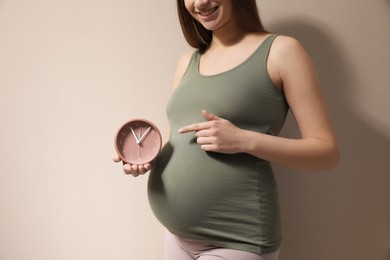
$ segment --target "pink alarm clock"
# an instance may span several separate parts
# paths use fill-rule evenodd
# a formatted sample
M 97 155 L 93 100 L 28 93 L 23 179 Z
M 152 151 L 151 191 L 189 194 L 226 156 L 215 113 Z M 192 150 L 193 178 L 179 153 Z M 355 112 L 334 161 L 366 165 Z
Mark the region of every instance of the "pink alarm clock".
M 139 165 L 143 164 L 150 163 L 156 158 L 159 153 L 161 149 L 162 144 L 162 140 L 160 132 L 156 126 L 151 122 L 147 120 L 143 119 L 133 119 L 124 124 L 117 132 L 115 140 L 115 148 L 118 155 L 123 162 L 129 164 L 135 164 Z

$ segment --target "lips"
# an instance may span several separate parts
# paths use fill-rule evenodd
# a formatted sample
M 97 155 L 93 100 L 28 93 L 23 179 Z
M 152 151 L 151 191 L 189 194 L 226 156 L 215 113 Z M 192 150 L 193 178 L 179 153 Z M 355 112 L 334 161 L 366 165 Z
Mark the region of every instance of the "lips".
M 198 14 L 199 14 L 204 17 L 207 17 L 214 13 L 218 8 L 219 7 L 213 7 L 213 8 L 206 10 L 199 11 Z

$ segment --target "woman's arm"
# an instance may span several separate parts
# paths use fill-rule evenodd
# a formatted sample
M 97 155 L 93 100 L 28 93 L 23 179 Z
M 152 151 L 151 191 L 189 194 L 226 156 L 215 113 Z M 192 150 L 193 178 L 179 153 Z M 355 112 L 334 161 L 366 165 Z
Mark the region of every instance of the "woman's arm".
M 254 135 L 246 132 L 245 137 L 249 145 L 245 148 L 250 154 L 294 168 L 312 170 L 320 170 L 334 167 L 338 164 L 340 157 L 335 135 L 332 129 L 327 110 L 322 96 L 320 84 L 313 63 L 300 43 L 294 39 L 289 37 L 281 36 L 276 38 L 271 50 L 269 58 L 269 66 L 275 68 L 279 73 L 278 77 L 282 83 L 282 85 L 286 98 L 300 130 L 301 135 L 301 139 L 296 140 L 270 136 L 258 135 Z

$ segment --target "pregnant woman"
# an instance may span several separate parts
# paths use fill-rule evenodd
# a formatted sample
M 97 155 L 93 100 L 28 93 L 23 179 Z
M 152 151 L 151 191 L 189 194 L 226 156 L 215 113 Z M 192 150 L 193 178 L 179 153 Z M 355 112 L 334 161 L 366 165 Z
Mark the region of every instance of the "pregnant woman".
M 313 63 L 299 42 L 293 38 L 269 33 L 262 26 L 255 0 L 177 0 L 179 19 L 186 41 L 194 48 L 179 59 L 173 85 L 174 90 L 167 107 L 167 114 L 170 125 L 170 138 L 153 164 L 137 165 L 124 165 L 125 173 L 137 176 L 151 170 L 148 185 L 149 202 L 156 217 L 166 228 L 166 260 L 198 259 L 203 260 L 223 259 L 234 260 L 277 260 L 282 236 L 277 190 L 271 163 L 275 163 L 301 170 L 323 170 L 335 167 L 340 159 L 336 141 L 324 103 Z M 300 140 L 278 137 L 290 108 L 302 134 Z M 119 162 L 119 157 L 115 154 L 114 161 Z

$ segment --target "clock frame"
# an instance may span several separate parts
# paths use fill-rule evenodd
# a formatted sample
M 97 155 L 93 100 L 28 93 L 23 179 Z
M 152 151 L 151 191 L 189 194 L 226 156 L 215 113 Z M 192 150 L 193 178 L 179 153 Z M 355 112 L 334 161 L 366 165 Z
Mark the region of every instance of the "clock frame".
M 159 130 L 153 123 L 148 120 L 144 119 L 132 119 L 121 126 L 118 130 L 115 139 L 115 148 L 118 155 L 123 162 L 131 165 L 135 164 L 140 165 L 153 162 L 159 153 L 161 149 L 162 144 L 162 140 L 161 135 Z

